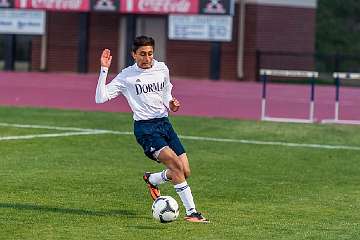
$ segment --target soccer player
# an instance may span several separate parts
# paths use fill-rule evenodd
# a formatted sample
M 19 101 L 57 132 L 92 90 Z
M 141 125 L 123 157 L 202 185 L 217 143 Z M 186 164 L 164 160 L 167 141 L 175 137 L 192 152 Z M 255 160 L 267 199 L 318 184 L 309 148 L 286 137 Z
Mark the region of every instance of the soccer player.
M 188 159 L 184 148 L 181 143 L 168 118 L 168 110 L 175 112 L 180 109 L 180 102 L 171 95 L 172 86 L 169 75 L 169 70 L 163 62 L 158 62 L 153 58 L 155 43 L 152 37 L 140 36 L 133 41 L 132 56 L 135 60 L 135 64 L 124 69 L 107 85 L 106 80 L 112 57 L 109 49 L 105 49 L 100 57 L 101 69 L 96 90 L 96 94 L 95 99 L 96 103 L 103 103 L 122 94 L 127 100 L 133 112 L 134 126 L 134 133 L 137 141 L 142 147 L 146 156 L 153 160 L 165 165 L 166 169 L 161 172 L 155 173 L 145 172 L 143 178 L 149 189 L 153 201 L 160 196 L 159 185 L 166 182 L 171 181 L 183 204 L 186 210 L 185 220 L 192 222 L 209 222 L 201 213 L 196 210 L 191 190 L 186 180 L 190 174 L 190 169 Z

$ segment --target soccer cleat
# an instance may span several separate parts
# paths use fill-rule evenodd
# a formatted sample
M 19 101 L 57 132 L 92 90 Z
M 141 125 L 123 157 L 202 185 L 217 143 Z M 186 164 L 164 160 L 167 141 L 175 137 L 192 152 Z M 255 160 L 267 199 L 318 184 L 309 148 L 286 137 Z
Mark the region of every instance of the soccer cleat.
M 202 216 L 203 215 L 199 212 L 194 212 L 196 213 L 193 213 L 184 217 L 185 220 L 190 222 L 194 222 L 209 223 L 209 220 Z
M 150 183 L 149 178 L 151 174 L 150 172 L 145 172 L 143 176 L 143 178 L 146 183 L 150 193 L 152 199 L 155 200 L 159 197 L 160 197 L 160 191 L 157 187 Z

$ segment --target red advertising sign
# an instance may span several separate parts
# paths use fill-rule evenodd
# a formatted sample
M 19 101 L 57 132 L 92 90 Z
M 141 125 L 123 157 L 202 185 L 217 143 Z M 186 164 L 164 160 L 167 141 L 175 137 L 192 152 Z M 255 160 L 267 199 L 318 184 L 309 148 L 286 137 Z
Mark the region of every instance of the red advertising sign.
M 198 13 L 199 4 L 199 0 L 120 0 L 120 12 L 126 13 L 151 14 L 159 14 L 180 13 Z
M 61 11 L 89 11 L 89 0 L 15 0 L 15 8 L 38 9 L 52 10 Z

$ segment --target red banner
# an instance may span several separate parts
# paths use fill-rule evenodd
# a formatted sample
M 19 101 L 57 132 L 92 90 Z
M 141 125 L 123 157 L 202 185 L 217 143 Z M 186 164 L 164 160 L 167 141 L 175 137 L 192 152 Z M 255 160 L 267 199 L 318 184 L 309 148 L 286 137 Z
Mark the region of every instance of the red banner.
M 120 12 L 127 13 L 136 13 L 140 14 L 141 13 L 158 14 L 181 13 L 189 13 L 195 14 L 193 13 L 198 13 L 199 4 L 199 0 L 120 0 Z
M 12 7 L 24 9 L 40 9 L 54 11 L 75 11 L 79 12 L 96 11 L 117 11 L 122 13 L 143 14 L 164 14 L 164 15 L 177 13 L 180 14 L 205 14 L 228 15 L 233 15 L 234 3 L 235 0 L 0 0 L 0 7 Z
M 89 0 L 15 0 L 15 8 L 38 9 L 52 10 L 61 11 L 89 11 L 90 9 L 89 4 Z

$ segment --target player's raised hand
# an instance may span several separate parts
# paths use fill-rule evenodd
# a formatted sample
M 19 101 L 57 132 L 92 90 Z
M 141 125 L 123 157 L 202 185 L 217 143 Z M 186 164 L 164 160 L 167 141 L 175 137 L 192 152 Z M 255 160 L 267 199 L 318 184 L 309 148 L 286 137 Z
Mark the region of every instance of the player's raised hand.
M 171 111 L 175 112 L 178 111 L 181 105 L 179 101 L 175 98 L 174 97 L 171 101 L 170 99 L 169 105 L 169 109 L 170 107 Z
M 109 49 L 104 49 L 101 56 L 100 60 L 101 64 L 102 67 L 106 67 L 109 68 L 111 64 L 112 57 Z

